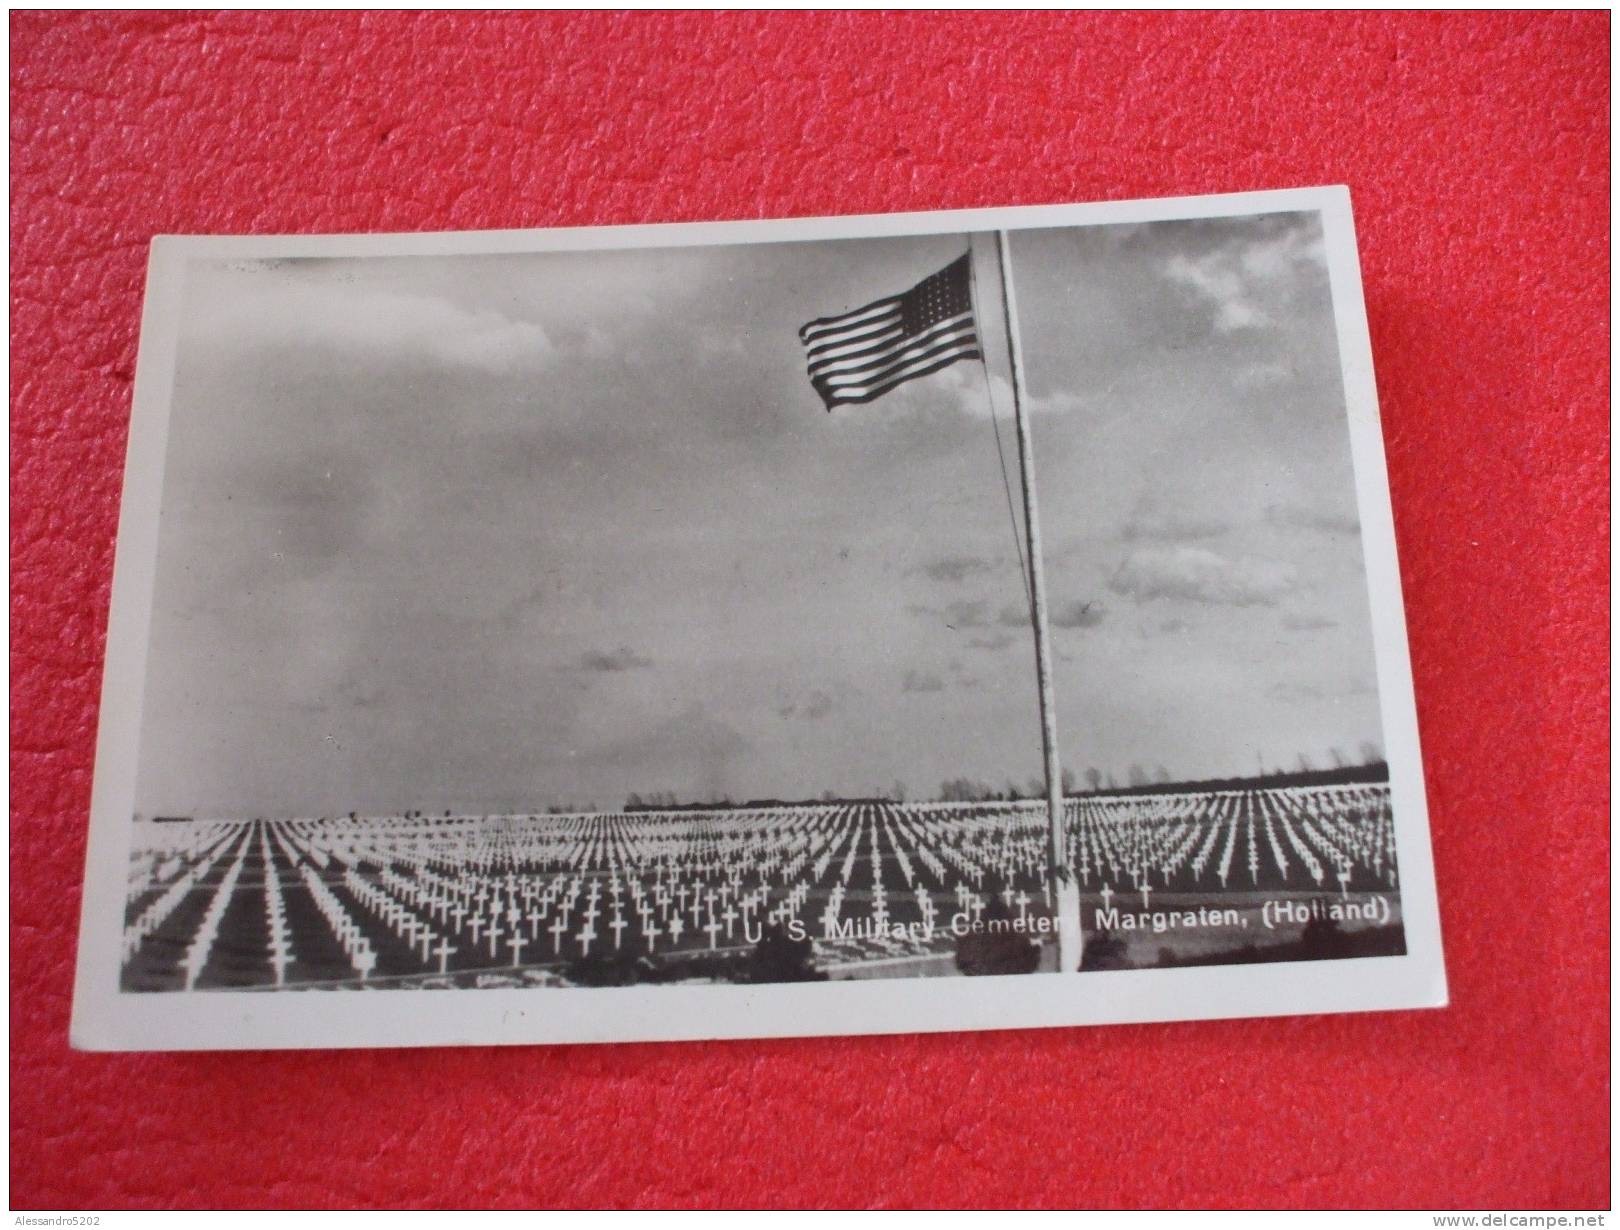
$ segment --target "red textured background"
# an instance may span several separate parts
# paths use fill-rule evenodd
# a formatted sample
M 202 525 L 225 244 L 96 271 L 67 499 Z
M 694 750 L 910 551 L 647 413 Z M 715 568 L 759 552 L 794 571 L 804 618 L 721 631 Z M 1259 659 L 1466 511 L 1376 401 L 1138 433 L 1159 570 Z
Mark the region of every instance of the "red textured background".
M 11 29 L 12 305 L 11 1197 L 15 1206 L 916 1204 L 1608 1206 L 1608 285 L 1608 15 L 1044 15 L 14 16 Z M 1401 552 L 1453 1005 L 1441 1012 L 965 1035 L 570 1048 L 135 1056 L 72 1054 L 67 1027 L 107 604 L 147 240 L 157 232 L 304 232 L 508 227 L 744 218 L 1113 199 L 1336 183 L 1353 188 Z

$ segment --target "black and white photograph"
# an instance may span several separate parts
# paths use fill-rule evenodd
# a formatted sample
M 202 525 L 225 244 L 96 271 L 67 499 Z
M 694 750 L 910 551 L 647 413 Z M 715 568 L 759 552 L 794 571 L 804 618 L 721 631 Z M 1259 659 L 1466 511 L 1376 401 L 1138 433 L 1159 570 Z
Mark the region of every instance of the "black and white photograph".
M 453 235 L 158 239 L 153 247 L 118 552 L 74 1023 L 75 1044 L 96 1049 L 389 1045 L 886 1032 L 1432 1006 L 1446 1001 L 1417 737 L 1378 416 L 1347 194 L 1318 189 L 1217 198 L 804 221 Z

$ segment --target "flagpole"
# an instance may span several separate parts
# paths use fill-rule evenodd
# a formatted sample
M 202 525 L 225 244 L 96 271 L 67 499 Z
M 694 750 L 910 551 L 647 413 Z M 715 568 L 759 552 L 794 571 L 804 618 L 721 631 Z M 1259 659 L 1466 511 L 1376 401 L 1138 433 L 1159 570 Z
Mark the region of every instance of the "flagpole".
M 996 232 L 1022 483 L 1026 534 L 1048 811 L 1048 875 L 1057 917 L 1060 972 L 1073 972 L 1079 969 L 1083 946 L 1078 883 L 1068 860 L 1045 591 L 1030 425 L 1028 419 L 1023 357 L 1017 322 L 1016 296 L 1006 231 Z

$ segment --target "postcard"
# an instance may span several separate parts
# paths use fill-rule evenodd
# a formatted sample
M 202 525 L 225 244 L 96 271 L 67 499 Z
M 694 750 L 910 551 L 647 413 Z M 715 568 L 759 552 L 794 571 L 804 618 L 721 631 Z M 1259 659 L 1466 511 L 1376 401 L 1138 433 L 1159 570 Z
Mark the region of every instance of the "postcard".
M 1387 477 L 1348 191 L 1326 188 L 1170 200 L 802 220 L 447 234 L 157 238 L 152 243 L 112 597 L 73 1018 L 73 1045 L 98 1050 L 507 1044 L 938 1031 L 1433 1007 L 1447 1001 L 1419 746 Z

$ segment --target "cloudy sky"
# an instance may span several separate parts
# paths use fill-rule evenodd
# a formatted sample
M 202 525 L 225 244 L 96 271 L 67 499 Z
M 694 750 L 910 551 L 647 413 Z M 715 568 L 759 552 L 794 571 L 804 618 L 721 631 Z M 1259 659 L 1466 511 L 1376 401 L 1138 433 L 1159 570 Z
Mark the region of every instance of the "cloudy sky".
M 993 248 L 975 240 L 988 367 L 966 361 L 863 406 L 826 413 L 805 376 L 796 330 L 805 321 L 903 290 L 963 252 L 967 236 L 594 253 L 191 264 L 188 268 L 165 483 L 138 803 L 144 813 L 293 815 L 619 803 L 629 791 L 741 797 L 876 792 L 898 780 L 925 798 L 948 776 L 1024 782 L 1041 772 L 1032 652 L 988 393 L 996 401 L 1015 493 L 1017 477 Z M 1033 416 L 1064 762 L 1125 776 L 1133 763 L 1187 777 L 1246 771 L 1379 741 L 1368 607 L 1320 228 L 1313 213 L 1247 219 L 1019 232 L 1012 239 Z

